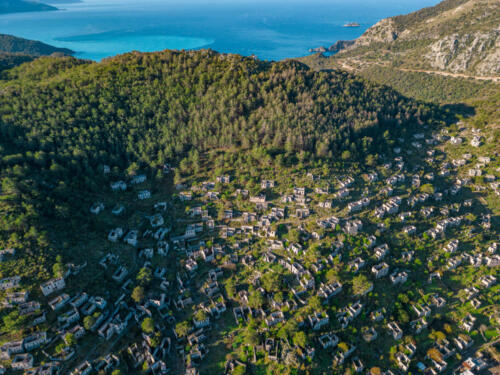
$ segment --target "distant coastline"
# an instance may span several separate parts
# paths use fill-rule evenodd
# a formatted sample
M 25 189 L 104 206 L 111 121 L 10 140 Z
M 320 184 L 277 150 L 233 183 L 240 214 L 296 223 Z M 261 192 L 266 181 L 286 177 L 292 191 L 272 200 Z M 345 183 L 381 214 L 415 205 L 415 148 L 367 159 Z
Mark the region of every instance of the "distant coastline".
M 56 7 L 42 3 L 38 2 L 33 2 L 21 0 L 5 0 L 0 2 L 0 14 L 22 13 L 27 12 L 52 11 L 59 10 Z
M 341 0 L 344 5 L 339 9 L 322 0 L 311 0 L 307 2 L 298 2 L 284 8 L 281 0 L 264 1 L 257 7 L 250 2 L 233 2 L 219 1 L 209 4 L 195 0 L 184 0 L 172 8 L 172 1 L 146 0 L 139 2 L 135 0 L 86 0 L 82 1 L 68 0 L 38 0 L 65 10 L 53 12 L 25 12 L 10 16 L 4 15 L 0 17 L 0 32 L 46 43 L 54 46 L 67 48 L 77 52 L 76 57 L 98 61 L 104 58 L 135 50 L 149 52 L 167 49 L 196 49 L 209 47 L 224 53 L 235 53 L 247 56 L 254 54 L 264 60 L 281 60 L 307 55 L 311 47 L 325 46 L 325 54 L 332 53 L 339 48 L 340 44 L 329 50 L 330 45 L 339 40 L 353 40 L 359 37 L 366 28 L 386 17 L 395 15 L 396 11 L 390 0 L 379 3 L 367 2 L 360 13 L 359 4 Z M 397 13 L 404 13 L 414 10 L 412 5 L 398 5 Z M 431 5 L 438 0 L 417 0 L 424 5 Z M 349 22 L 357 22 L 361 27 L 342 27 Z M 262 22 L 264 16 L 268 21 Z
M 63 5 L 67 4 L 82 3 L 82 0 L 46 0 L 45 3 L 50 4 L 54 4 Z
M 64 55 L 72 55 L 76 53 L 72 50 L 67 48 L 60 48 L 38 41 L 18 37 L 6 34 L 0 34 L 0 54 L 18 54 L 34 56 L 50 55 L 56 53 Z

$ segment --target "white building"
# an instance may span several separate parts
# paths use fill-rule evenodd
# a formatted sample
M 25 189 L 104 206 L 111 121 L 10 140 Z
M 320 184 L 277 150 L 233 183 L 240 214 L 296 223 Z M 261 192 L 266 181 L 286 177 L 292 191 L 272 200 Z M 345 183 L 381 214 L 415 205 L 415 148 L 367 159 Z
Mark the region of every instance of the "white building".
M 151 198 L 151 192 L 148 190 L 143 190 L 138 192 L 138 198 L 139 200 L 143 200 Z
M 40 285 L 40 287 L 44 296 L 47 296 L 54 292 L 58 291 L 62 289 L 66 286 L 64 278 L 56 278 L 51 280 L 50 280 Z

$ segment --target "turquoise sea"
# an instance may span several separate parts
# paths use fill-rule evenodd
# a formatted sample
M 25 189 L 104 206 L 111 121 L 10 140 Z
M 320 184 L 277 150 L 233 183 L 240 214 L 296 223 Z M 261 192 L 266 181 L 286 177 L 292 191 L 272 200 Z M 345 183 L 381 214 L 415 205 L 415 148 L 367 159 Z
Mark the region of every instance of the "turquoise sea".
M 257 55 L 260 59 L 274 60 L 307 55 L 309 48 L 323 45 L 328 46 L 339 40 L 353 39 L 359 36 L 370 26 L 385 17 L 406 13 L 438 3 L 438 0 L 84 0 L 78 3 L 58 4 L 59 11 L 10 14 L 0 16 L 0 32 L 37 40 L 60 47 L 65 47 L 76 51 L 78 57 L 96 60 L 134 50 L 146 52 L 167 49 L 186 49 L 209 48 L 222 52 L 228 52 L 246 55 Z M 362 26 L 354 28 L 342 27 L 346 22 L 357 22 Z

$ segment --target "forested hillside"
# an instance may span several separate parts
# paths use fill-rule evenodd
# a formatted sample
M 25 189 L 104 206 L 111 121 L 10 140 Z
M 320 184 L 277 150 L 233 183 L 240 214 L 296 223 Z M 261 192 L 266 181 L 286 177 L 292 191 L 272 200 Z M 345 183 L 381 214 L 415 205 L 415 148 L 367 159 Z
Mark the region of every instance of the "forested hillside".
M 26 62 L 32 61 L 37 57 L 23 54 L 1 53 L 0 56 L 0 72 L 4 70 L 10 69 L 19 65 Z
M 38 57 L 46 55 L 56 54 L 61 55 L 71 55 L 75 52 L 65 48 L 54 47 L 38 41 L 34 41 L 5 34 L 0 34 L 0 73 L 4 70 L 10 69 L 23 63 L 26 62 L 32 61 Z
M 0 34 L 0 54 L 2 53 L 23 54 L 36 56 L 49 55 L 53 53 L 59 53 L 68 55 L 73 54 L 73 51 L 63 48 L 54 47 L 50 45 L 37 41 L 21 38 L 6 34 Z
M 312 157 L 339 158 L 341 154 L 354 159 L 381 152 L 403 131 L 430 121 L 443 120 L 439 108 L 409 100 L 389 89 L 369 83 L 344 72 L 315 72 L 296 62 L 269 63 L 233 55 L 224 55 L 209 51 L 191 52 L 166 52 L 152 54 L 129 54 L 109 59 L 97 64 L 70 58 L 41 58 L 4 73 L 1 85 L 0 108 L 1 121 L 0 138 L 2 191 L 0 247 L 14 246 L 39 255 L 43 249 L 51 248 L 52 254 L 45 253 L 39 258 L 25 258 L 22 262 L 36 262 L 36 266 L 23 268 L 22 263 L 16 263 L 17 272 L 33 276 L 41 266 L 50 264 L 60 249 L 50 244 L 49 237 L 40 235 L 48 218 L 63 219 L 64 224 L 75 229 L 81 225 L 88 207 L 80 207 L 86 195 L 99 190 L 99 167 L 105 164 L 125 169 L 131 164 L 153 170 L 168 162 L 176 163 L 195 147 L 200 152 L 220 148 L 263 149 L 271 155 L 305 152 Z M 2 274 L 8 274 L 10 270 L 3 267 Z M 48 265 L 40 275 L 50 271 Z M 31 241 L 39 242 L 36 246 L 29 245 Z

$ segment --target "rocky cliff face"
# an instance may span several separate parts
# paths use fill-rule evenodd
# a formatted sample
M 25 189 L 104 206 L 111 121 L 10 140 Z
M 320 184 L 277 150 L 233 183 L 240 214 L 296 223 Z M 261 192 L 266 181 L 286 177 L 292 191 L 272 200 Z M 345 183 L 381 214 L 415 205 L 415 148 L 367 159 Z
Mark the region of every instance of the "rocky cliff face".
M 335 53 L 346 48 L 347 48 L 355 43 L 353 40 L 339 40 L 328 48 L 329 53 L 330 52 L 334 52 Z
M 458 34 L 453 34 L 437 40 L 430 44 L 427 52 L 424 56 L 432 67 L 439 70 L 447 70 L 456 73 L 470 72 L 471 71 L 482 75 L 495 74 L 500 73 L 500 32 L 495 30 L 488 33 L 480 32 L 462 35 Z
M 368 29 L 361 37 L 356 40 L 354 46 L 357 47 L 362 46 L 366 46 L 375 43 L 390 43 L 396 40 L 398 36 L 398 32 L 396 30 L 396 26 L 394 21 L 391 17 L 380 21 L 373 26 Z

